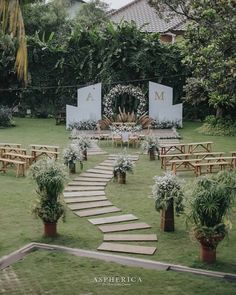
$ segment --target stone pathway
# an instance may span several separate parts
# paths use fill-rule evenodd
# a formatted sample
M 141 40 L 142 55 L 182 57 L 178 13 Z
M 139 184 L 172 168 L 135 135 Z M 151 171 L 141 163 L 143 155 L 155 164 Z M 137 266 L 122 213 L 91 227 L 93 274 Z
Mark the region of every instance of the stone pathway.
M 87 153 L 89 155 L 104 155 L 108 153 L 104 151 L 97 145 L 98 140 L 91 140 L 91 146 L 92 147 L 88 148 Z
M 121 214 L 117 215 L 117 212 L 121 212 L 122 210 L 113 205 L 107 198 L 105 194 L 105 187 L 113 176 L 113 170 L 114 162 L 118 155 L 114 154 L 110 154 L 107 159 L 95 167 L 82 173 L 71 182 L 69 183 L 64 192 L 64 199 L 68 207 L 79 217 L 89 217 L 88 221 L 91 223 L 104 233 L 104 242 L 96 249 L 100 251 L 118 252 L 136 254 L 152 255 L 156 252 L 156 247 L 143 245 L 143 242 L 157 242 L 157 236 L 154 234 L 137 234 L 137 230 L 150 229 L 151 226 L 143 222 L 139 222 L 138 218 L 132 214 Z M 137 155 L 127 155 L 133 161 L 137 161 L 140 157 Z M 108 216 L 96 218 L 89 218 L 98 215 L 105 215 L 107 214 L 115 214 Z M 116 243 L 118 242 L 131 242 L 130 244 Z M 141 246 L 137 245 L 137 241 L 141 243 Z M 135 234 L 130 234 L 131 231 L 136 233 Z M 135 242 L 135 245 L 131 244 Z

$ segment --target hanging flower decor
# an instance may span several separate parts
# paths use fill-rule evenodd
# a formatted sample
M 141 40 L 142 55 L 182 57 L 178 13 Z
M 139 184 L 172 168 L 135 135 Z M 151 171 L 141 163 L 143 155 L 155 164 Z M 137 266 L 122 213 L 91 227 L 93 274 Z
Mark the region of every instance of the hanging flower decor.
M 131 85 L 123 86 L 119 84 L 119 85 L 116 86 L 112 88 L 108 94 L 104 96 L 103 101 L 104 115 L 109 118 L 111 118 L 115 115 L 112 108 L 113 102 L 114 99 L 118 96 L 123 94 L 127 94 L 136 98 L 139 100 L 139 104 L 137 110 L 137 118 L 139 118 L 144 112 L 145 114 L 147 104 L 146 99 L 142 91 L 139 87 L 135 87 Z

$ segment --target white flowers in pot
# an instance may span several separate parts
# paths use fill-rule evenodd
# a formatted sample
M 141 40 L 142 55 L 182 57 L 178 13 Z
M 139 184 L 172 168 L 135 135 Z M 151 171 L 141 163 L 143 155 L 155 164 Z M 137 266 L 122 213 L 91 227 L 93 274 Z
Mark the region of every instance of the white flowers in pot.
M 118 182 L 121 183 L 126 183 L 126 172 L 133 172 L 134 163 L 130 160 L 126 154 L 122 154 L 116 159 L 113 172 L 114 172 L 114 176 L 117 177 L 118 175 Z
M 82 164 L 83 158 L 83 156 L 81 150 L 76 144 L 72 143 L 65 149 L 64 148 L 63 155 L 64 162 L 69 168 L 71 173 L 75 173 L 75 165 L 78 160 L 79 160 L 81 169 L 83 168 L 83 162 Z

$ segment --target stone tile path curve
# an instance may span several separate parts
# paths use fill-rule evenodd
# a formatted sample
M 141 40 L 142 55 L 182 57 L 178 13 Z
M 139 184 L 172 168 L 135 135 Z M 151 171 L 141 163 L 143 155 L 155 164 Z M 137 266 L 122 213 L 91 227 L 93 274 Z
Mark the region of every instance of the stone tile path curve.
M 104 161 L 93 168 L 82 173 L 71 182 L 69 183 L 64 192 L 64 200 L 73 213 L 80 217 L 88 217 L 88 221 L 104 233 L 104 242 L 96 250 L 103 251 L 116 252 L 148 255 L 152 255 L 156 252 L 156 247 L 143 245 L 144 242 L 157 242 L 157 236 L 154 234 L 137 234 L 137 231 L 143 229 L 150 229 L 151 226 L 143 222 L 138 222 L 138 218 L 132 214 L 121 214 L 117 215 L 117 213 L 122 211 L 122 209 L 115 207 L 107 198 L 104 189 L 108 182 L 112 179 L 114 162 L 118 155 L 112 154 Z M 127 155 L 133 161 L 137 161 L 140 157 L 137 155 Z M 125 244 L 119 242 L 135 242 L 135 245 L 131 244 Z M 97 149 L 93 146 L 93 153 Z M 115 214 L 107 217 L 106 214 Z M 137 245 L 137 241 L 141 243 L 141 245 Z M 94 216 L 101 216 L 101 217 L 94 218 Z M 131 230 L 133 234 L 129 234 Z

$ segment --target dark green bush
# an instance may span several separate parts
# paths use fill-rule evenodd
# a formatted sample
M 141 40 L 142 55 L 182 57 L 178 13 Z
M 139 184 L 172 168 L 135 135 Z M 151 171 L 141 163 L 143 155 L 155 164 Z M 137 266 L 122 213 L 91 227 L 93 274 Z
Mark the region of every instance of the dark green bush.
M 10 108 L 4 106 L 0 106 L 0 127 L 8 127 L 13 126 L 12 116 L 12 112 Z
M 208 135 L 216 135 L 231 136 L 235 136 L 236 134 L 236 121 L 232 119 L 232 118 L 228 116 L 226 117 L 218 118 L 212 115 L 208 116 L 207 116 L 204 123 L 198 130 L 200 133 Z

